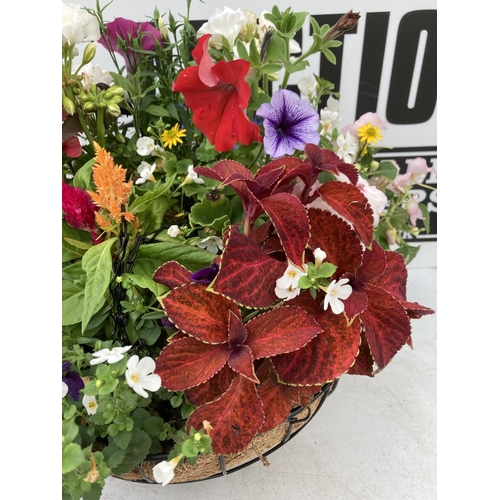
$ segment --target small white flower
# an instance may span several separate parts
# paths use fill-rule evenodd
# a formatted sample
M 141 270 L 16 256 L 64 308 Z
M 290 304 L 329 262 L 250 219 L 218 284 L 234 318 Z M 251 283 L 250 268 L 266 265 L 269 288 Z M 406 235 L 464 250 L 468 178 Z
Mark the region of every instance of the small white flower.
M 300 292 L 300 288 L 298 288 L 298 284 L 300 277 L 307 276 L 307 273 L 289 263 L 288 266 L 283 276 L 276 281 L 275 293 L 280 299 L 289 300 L 297 296 Z
M 312 100 L 316 95 L 316 90 L 317 84 L 316 80 L 313 75 L 312 76 L 304 77 L 299 80 L 297 84 L 301 95 L 301 99 L 307 99 Z
M 67 395 L 69 390 L 68 385 L 64 382 L 62 382 L 62 398 L 63 398 Z
M 96 413 L 98 406 L 95 396 L 92 396 L 84 395 L 82 401 L 83 404 L 86 409 L 88 414 L 90 415 L 94 415 Z
M 91 86 L 99 83 L 103 83 L 107 85 L 112 86 L 113 80 L 111 76 L 107 70 L 102 70 L 99 64 L 95 65 L 88 63 L 79 70 L 78 74 L 82 76 L 82 86 L 83 90 L 87 91 Z
M 174 470 L 179 461 L 182 457 L 182 454 L 169 461 L 163 461 L 154 466 L 152 470 L 153 474 L 155 480 L 163 486 L 171 482 L 174 477 Z
M 176 237 L 182 232 L 177 225 L 171 225 L 167 231 L 167 233 L 168 235 L 174 238 Z
M 240 8 L 235 11 L 228 7 L 224 6 L 223 10 L 217 9 L 213 15 L 201 26 L 197 33 L 198 37 L 208 34 L 213 35 L 210 39 L 210 47 L 220 49 L 223 43 L 223 38 L 225 38 L 230 48 L 234 47 L 237 38 L 245 24 L 246 18 L 244 11 Z
M 189 165 L 188 168 L 188 173 L 182 184 L 183 185 L 184 185 L 192 181 L 198 184 L 203 184 L 204 180 L 200 178 L 196 172 L 194 172 L 194 168 L 193 165 Z
M 345 135 L 341 134 L 337 137 L 336 144 L 337 142 L 338 149 L 336 153 L 344 162 L 348 163 L 352 163 L 355 155 L 358 143 L 357 139 L 351 135 L 349 131 Z
M 146 180 L 150 180 L 153 181 L 155 180 L 153 174 L 153 173 L 156 168 L 156 164 L 150 165 L 149 163 L 142 161 L 138 168 L 138 172 L 140 176 L 135 182 L 135 184 L 142 184 L 146 182 Z
M 327 255 L 324 251 L 319 248 L 316 248 L 313 253 L 315 259 L 315 263 L 316 267 L 320 265 L 327 256 Z
M 197 245 L 199 247 L 205 249 L 210 252 L 216 254 L 218 253 L 218 251 L 223 249 L 223 243 L 221 238 L 216 236 L 210 236 L 200 241 Z
M 161 379 L 159 375 L 153 373 L 156 366 L 155 361 L 149 357 L 144 357 L 140 361 L 138 355 L 134 355 L 127 361 L 127 368 L 125 375 L 128 385 L 138 394 L 147 399 L 148 395 L 145 389 L 154 392 L 158 390 L 161 386 Z
M 347 279 L 340 279 L 339 281 L 333 280 L 328 287 L 326 291 L 324 302 L 324 311 L 330 306 L 334 314 L 341 314 L 344 310 L 344 303 L 339 299 L 345 300 L 351 295 L 352 291 L 352 287 L 347 284 L 350 281 Z
M 93 365 L 105 362 L 108 362 L 108 364 L 112 364 L 117 362 L 124 358 L 124 354 L 133 346 L 128 346 L 124 347 L 113 347 L 111 350 L 107 348 L 97 351 L 91 355 L 97 358 L 90 361 L 90 365 Z
M 141 137 L 136 141 L 137 153 L 141 156 L 147 156 L 152 154 L 155 149 L 155 144 L 153 139 L 149 137 Z

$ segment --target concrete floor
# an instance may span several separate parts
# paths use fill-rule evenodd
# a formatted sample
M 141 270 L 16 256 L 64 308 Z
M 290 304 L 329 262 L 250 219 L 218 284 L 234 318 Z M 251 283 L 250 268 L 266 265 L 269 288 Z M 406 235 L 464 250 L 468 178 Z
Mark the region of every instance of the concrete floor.
M 195 483 L 163 486 L 133 483 L 110 477 L 103 491 L 102 500 L 150 500 L 157 499 L 180 500 L 255 500 L 432 500 L 437 498 L 437 430 L 436 417 L 437 395 L 437 314 L 412 321 L 414 350 L 405 346 L 385 369 L 374 378 L 347 376 L 342 377 L 335 392 L 328 398 L 312 422 L 288 443 L 268 457 L 271 466 L 265 467 L 259 462 L 228 476 Z M 435 267 L 419 267 L 418 263 L 409 267 L 408 300 L 418 302 L 437 311 L 437 271 Z

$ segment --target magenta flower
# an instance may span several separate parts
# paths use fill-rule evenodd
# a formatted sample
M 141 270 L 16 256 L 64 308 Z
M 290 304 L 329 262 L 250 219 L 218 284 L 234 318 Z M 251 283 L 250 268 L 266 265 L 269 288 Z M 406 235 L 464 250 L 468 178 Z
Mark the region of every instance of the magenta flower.
M 296 93 L 288 90 L 280 90 L 273 94 L 270 103 L 262 104 L 256 112 L 256 115 L 264 118 L 264 127 L 265 131 L 264 142 L 264 151 L 273 158 L 294 154 L 295 150 L 303 151 L 307 142 L 318 146 L 320 139 L 320 135 L 318 131 L 319 121 L 319 115 L 309 102 L 300 98 Z
M 142 50 L 152 51 L 155 47 L 155 40 L 163 46 L 161 34 L 154 26 L 147 22 L 140 23 L 120 17 L 113 21 L 105 24 L 106 30 L 98 42 L 109 50 L 120 54 L 125 60 L 126 69 L 128 73 L 134 73 L 140 56 L 135 52 L 133 41 L 139 39 Z
M 63 217 L 69 225 L 77 229 L 81 229 L 87 231 L 91 234 L 94 243 L 97 243 L 97 227 L 95 221 L 95 212 L 99 209 L 92 201 L 86 190 L 70 186 L 63 182 L 62 185 L 62 203 Z

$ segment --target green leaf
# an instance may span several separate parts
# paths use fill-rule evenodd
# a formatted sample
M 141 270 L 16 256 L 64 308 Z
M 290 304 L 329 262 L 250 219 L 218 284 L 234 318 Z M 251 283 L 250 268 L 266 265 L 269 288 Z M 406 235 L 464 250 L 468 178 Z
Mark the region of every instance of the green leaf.
M 307 276 L 301 276 L 299 279 L 298 283 L 298 287 L 301 289 L 307 289 L 311 287 L 312 285 L 312 283 L 311 279 Z
M 120 431 L 111 439 L 112 443 L 115 443 L 118 447 L 122 449 L 126 449 L 128 446 L 132 438 L 132 432 L 126 431 Z
M 417 204 L 422 212 L 423 220 L 424 227 L 427 234 L 429 234 L 430 228 L 430 218 L 428 209 L 426 205 L 421 203 Z
M 317 270 L 317 272 L 316 276 L 319 278 L 327 278 L 331 277 L 338 267 L 330 263 L 326 263 L 321 264 Z
M 76 173 L 73 179 L 73 186 L 79 188 L 87 190 L 89 189 L 92 172 L 92 168 L 95 163 L 95 159 L 93 157 L 81 167 Z
M 188 458 L 191 457 L 196 457 L 198 454 L 198 449 L 195 443 L 189 439 L 183 443 L 182 448 L 182 452 L 184 456 Z
M 72 227 L 63 220 L 62 223 L 62 262 L 69 262 L 82 257 L 90 246 L 92 246 L 89 232 L 82 231 Z
M 263 74 L 268 74 L 275 73 L 279 72 L 282 69 L 283 65 L 281 64 L 273 63 L 269 63 L 260 67 L 260 73 Z
M 83 314 L 84 306 L 84 296 L 85 290 L 71 282 L 63 281 L 62 286 L 62 324 L 63 326 L 76 324 L 80 322 Z
M 140 338 L 144 340 L 147 345 L 153 345 L 158 339 L 161 334 L 161 328 L 157 325 L 156 324 L 151 327 L 150 328 L 146 327 L 141 328 L 140 333 Z
M 86 274 L 87 280 L 85 287 L 84 300 L 84 308 L 82 316 L 82 333 L 84 332 L 92 316 L 99 307 L 106 292 L 107 292 L 111 276 L 112 266 L 112 260 L 111 249 L 117 238 L 114 237 L 90 248 L 83 257 L 82 262 L 82 267 Z
M 251 62 L 254 66 L 259 67 L 261 63 L 260 60 L 260 56 L 259 52 L 257 48 L 256 39 L 254 38 L 253 37 L 250 43 L 250 58 Z
M 166 286 L 156 282 L 152 278 L 145 276 L 138 275 L 136 274 L 127 273 L 121 276 L 126 277 L 132 281 L 136 285 L 141 288 L 149 289 L 157 296 L 163 295 L 165 293 L 170 290 Z
M 125 456 L 125 449 L 120 448 L 114 443 L 110 443 L 103 451 L 104 459 L 106 464 L 109 468 L 113 469 L 119 465 L 123 460 Z
M 150 436 L 155 437 L 159 436 L 163 429 L 164 422 L 162 418 L 157 416 L 152 417 L 148 418 L 144 421 L 144 429 Z
M 165 116 L 169 116 L 170 114 L 168 110 L 163 107 L 158 105 L 150 104 L 144 109 L 142 111 L 154 116 L 158 116 L 160 117 Z
M 83 452 L 79 445 L 71 443 L 65 447 L 62 453 L 62 473 L 65 474 L 71 472 L 77 468 L 85 461 L 85 457 Z
M 121 463 L 111 469 L 115 475 L 120 475 L 130 471 L 132 469 L 143 460 L 144 460 L 148 453 L 151 445 L 151 439 L 148 434 L 144 431 L 134 428 L 132 431 L 132 437 L 130 442 L 125 451 L 125 455 Z
M 210 200 L 206 194 L 203 198 L 202 201 L 193 205 L 189 218 L 193 226 L 199 225 L 207 227 L 211 227 L 216 220 L 226 218 L 226 221 L 230 219 L 232 210 L 229 200 L 221 193 L 215 201 Z
M 391 162 L 387 161 L 381 161 L 378 167 L 375 171 L 371 171 L 367 173 L 367 177 L 378 176 L 382 176 L 386 177 L 391 180 L 393 180 L 397 177 L 398 171 L 397 167 Z
M 153 189 L 148 191 L 143 195 L 138 197 L 133 201 L 129 207 L 129 211 L 135 214 L 141 213 L 147 209 L 152 202 L 154 200 L 164 195 L 169 192 L 172 182 L 166 183 L 155 183 Z
M 326 48 L 322 50 L 322 52 L 330 63 L 335 65 L 336 63 L 336 56 L 328 49 Z
M 267 50 L 266 54 L 266 58 L 271 61 L 284 61 L 286 58 L 286 42 L 280 36 L 275 35 L 271 37 Z
M 236 42 L 236 48 L 240 59 L 249 60 L 250 60 L 250 57 L 246 48 L 242 41 L 238 39 Z
M 135 95 L 136 91 L 132 83 L 125 77 L 118 73 L 112 72 L 110 72 L 110 74 L 113 78 L 113 80 L 114 84 L 119 86 L 123 88 L 124 90 L 133 95 Z
M 71 245 L 85 251 L 92 247 L 93 246 L 92 244 L 77 240 L 70 238 L 62 238 Z

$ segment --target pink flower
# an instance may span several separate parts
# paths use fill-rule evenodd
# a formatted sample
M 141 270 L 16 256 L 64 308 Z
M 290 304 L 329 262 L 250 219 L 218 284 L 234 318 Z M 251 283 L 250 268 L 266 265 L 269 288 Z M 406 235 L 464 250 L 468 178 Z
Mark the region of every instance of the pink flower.
M 163 43 L 160 31 L 146 21 L 140 23 L 120 17 L 113 21 L 105 24 L 106 30 L 98 42 L 109 50 L 116 52 L 124 57 L 126 69 L 128 73 L 134 73 L 140 56 L 134 51 L 134 40 L 140 40 L 140 47 L 137 44 L 137 48 L 141 48 L 142 50 L 153 51 L 155 47 L 155 40 L 163 46 Z
M 98 209 L 85 190 L 70 186 L 63 182 L 62 185 L 62 203 L 63 217 L 69 225 L 77 229 L 81 229 L 87 231 L 91 234 L 93 242 L 97 243 L 97 228 L 94 214 Z
M 413 183 L 421 183 L 424 179 L 426 174 L 430 172 L 436 173 L 436 170 L 432 167 L 428 167 L 425 159 L 421 157 L 418 157 L 413 159 L 408 162 L 408 166 L 407 173 L 410 173 L 411 179 Z
M 375 186 L 371 186 L 366 180 L 360 177 L 357 184 L 357 187 L 360 188 L 363 193 L 366 197 L 373 211 L 374 217 L 374 227 L 376 227 L 380 220 L 380 215 L 384 210 L 386 206 L 388 201 L 387 197 L 384 192 L 383 192 Z
M 341 132 L 345 137 L 348 131 L 352 135 L 350 136 L 357 137 L 358 135 L 358 128 L 368 123 L 382 130 L 387 130 L 388 126 L 387 122 L 383 121 L 376 113 L 369 112 L 364 114 L 356 120 L 354 124 L 348 125 L 342 128 Z
M 417 219 L 424 219 L 422 212 L 418 204 L 418 195 L 414 194 L 411 199 L 407 202 L 406 206 L 406 210 L 410 216 L 410 221 L 413 226 L 416 226 Z

